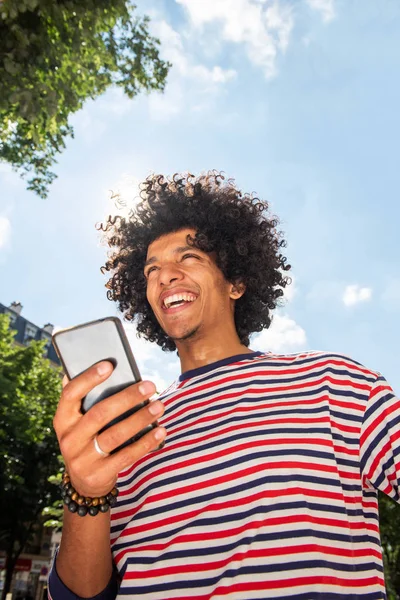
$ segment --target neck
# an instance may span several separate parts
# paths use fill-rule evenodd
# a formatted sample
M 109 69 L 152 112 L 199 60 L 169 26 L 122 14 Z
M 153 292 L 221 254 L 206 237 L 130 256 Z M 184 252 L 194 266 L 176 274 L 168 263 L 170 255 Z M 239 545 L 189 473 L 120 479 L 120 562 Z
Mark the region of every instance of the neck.
M 205 366 L 222 359 L 239 354 L 244 354 L 254 352 L 241 343 L 236 331 L 225 331 L 223 335 L 217 334 L 212 336 L 201 336 L 198 332 L 189 338 L 182 340 L 175 340 L 181 364 L 181 373 L 204 366 Z

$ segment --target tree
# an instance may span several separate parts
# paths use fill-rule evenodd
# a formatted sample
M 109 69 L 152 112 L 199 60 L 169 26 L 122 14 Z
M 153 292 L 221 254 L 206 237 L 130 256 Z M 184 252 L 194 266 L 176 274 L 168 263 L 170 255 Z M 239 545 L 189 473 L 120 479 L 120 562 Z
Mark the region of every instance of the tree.
M 43 198 L 47 197 L 49 186 L 56 176 L 50 169 L 56 161 L 56 157 L 65 147 L 66 138 L 73 135 L 73 130 L 68 121 L 71 114 L 81 109 L 86 99 L 94 99 L 112 85 L 122 87 L 129 98 L 134 98 L 140 91 L 163 90 L 170 64 L 159 58 L 159 41 L 148 34 L 149 17 L 135 17 L 135 6 L 124 0 L 0 0 L 0 160 L 6 161 L 23 176 L 30 175 L 27 188 Z
M 43 357 L 44 342 L 32 342 L 26 347 L 15 345 L 9 326 L 9 316 L 0 315 L 0 545 L 6 552 L 7 557 L 6 576 L 3 592 L 3 599 L 9 590 L 13 572 L 17 559 L 30 539 L 44 507 L 50 502 L 55 500 L 57 490 L 48 480 L 49 476 L 57 471 L 59 450 L 57 440 L 52 427 L 52 421 L 61 391 L 60 370 L 53 368 L 48 360 Z
M 56 531 L 61 531 L 63 524 L 64 505 L 60 493 L 59 493 L 56 500 L 49 506 L 44 507 L 42 515 L 48 519 L 44 522 L 44 526 L 54 529 Z M 62 483 L 62 476 L 65 470 L 64 462 L 61 455 L 59 458 L 59 470 L 56 475 L 51 475 L 48 480 L 51 484 L 56 485 L 59 490 Z
M 379 511 L 380 529 L 385 572 L 385 580 L 388 596 L 388 600 L 398 600 L 400 597 L 400 540 L 399 536 L 400 526 L 400 509 L 399 505 L 386 495 L 379 493 Z

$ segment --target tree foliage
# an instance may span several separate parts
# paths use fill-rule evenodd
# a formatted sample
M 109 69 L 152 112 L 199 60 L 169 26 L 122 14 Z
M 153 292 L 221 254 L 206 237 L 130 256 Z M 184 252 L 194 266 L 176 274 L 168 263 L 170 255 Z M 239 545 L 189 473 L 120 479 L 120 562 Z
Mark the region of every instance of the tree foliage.
M 49 506 L 44 507 L 42 515 L 48 519 L 44 521 L 44 526 L 49 527 L 57 531 L 62 530 L 63 523 L 64 505 L 60 493 L 55 501 Z M 59 489 L 62 483 L 62 476 L 65 470 L 64 462 L 61 456 L 59 456 L 59 469 L 58 473 L 49 477 L 48 481 Z
M 60 370 L 52 367 L 49 361 L 43 357 L 44 342 L 32 342 L 26 347 L 15 345 L 13 338 L 13 334 L 9 329 L 9 318 L 5 315 L 0 315 L 0 547 L 7 552 L 7 565 L 6 580 L 3 593 L 7 593 L 16 561 L 34 531 L 44 507 L 56 498 L 57 490 L 48 480 L 49 476 L 57 471 L 59 450 L 57 440 L 52 427 L 52 421 L 61 391 Z
M 136 7 L 124 0 L 0 0 L 0 160 L 7 161 L 16 170 L 29 177 L 27 187 L 43 198 L 47 196 L 49 186 L 56 176 L 51 170 L 57 155 L 64 149 L 67 136 L 73 136 L 73 130 L 69 123 L 69 115 L 81 109 L 86 99 L 95 99 L 111 85 L 122 87 L 130 99 L 142 91 L 163 90 L 170 64 L 159 59 L 159 40 L 150 35 L 148 30 L 149 18 L 135 16 Z
M 400 508 L 398 504 L 384 494 L 379 494 L 379 511 L 380 529 L 385 572 L 385 580 L 388 596 L 388 600 L 398 600 L 400 596 Z

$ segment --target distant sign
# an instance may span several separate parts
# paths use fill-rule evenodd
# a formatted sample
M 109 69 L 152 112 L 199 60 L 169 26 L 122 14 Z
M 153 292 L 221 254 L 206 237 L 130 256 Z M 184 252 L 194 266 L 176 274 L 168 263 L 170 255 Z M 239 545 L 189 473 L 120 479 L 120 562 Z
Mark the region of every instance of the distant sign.
M 18 558 L 15 566 L 15 570 L 18 571 L 30 572 L 32 565 L 32 561 L 31 559 L 23 558 Z
M 42 575 L 47 575 L 49 567 L 49 561 L 47 560 L 33 560 L 32 562 L 31 573 L 38 573 Z

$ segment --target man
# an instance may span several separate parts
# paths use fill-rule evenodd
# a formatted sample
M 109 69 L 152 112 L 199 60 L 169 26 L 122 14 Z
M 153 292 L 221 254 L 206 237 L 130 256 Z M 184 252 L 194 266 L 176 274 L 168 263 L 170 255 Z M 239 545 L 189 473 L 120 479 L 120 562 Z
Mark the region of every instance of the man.
M 285 245 L 265 202 L 240 193 L 232 181 L 225 182 L 219 174 L 211 173 L 200 178 L 151 176 L 142 187 L 142 201 L 128 220 L 110 218 L 104 228 L 114 251 L 103 269 L 111 272 L 107 293 L 129 320 L 136 319 L 138 332 L 167 351 L 178 350 L 182 374 L 160 397 L 128 419 L 99 434 L 104 424 L 155 393 L 155 385 L 145 381 L 99 403 L 83 416 L 79 410 L 82 397 L 111 373 L 112 366 L 104 361 L 65 385 L 54 423 L 69 476 L 65 485 L 78 496 L 104 499 L 117 482 L 120 494 L 113 510 L 82 518 L 66 509 L 61 546 L 50 577 L 49 590 L 54 600 L 96 596 L 100 600 L 113 599 L 116 595 L 155 600 L 225 598 L 243 600 L 262 598 L 378 600 L 385 598 L 377 509 L 377 487 L 398 500 L 400 404 L 381 375 L 342 355 L 314 352 L 282 356 L 250 350 L 249 335 L 270 325 L 271 315 L 288 281 L 283 273 L 290 268 L 280 250 Z M 158 418 L 160 425 L 137 442 L 110 455 L 112 450 Z

